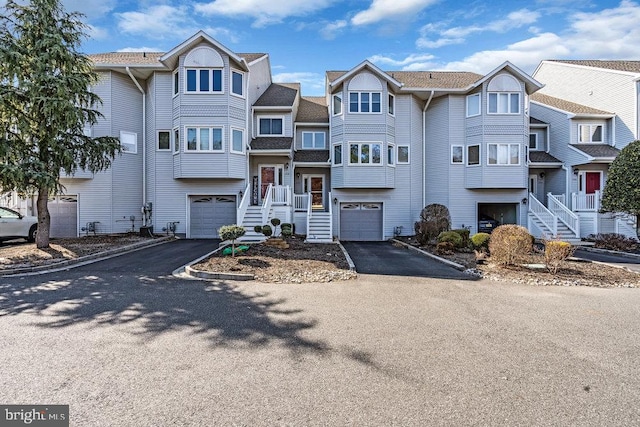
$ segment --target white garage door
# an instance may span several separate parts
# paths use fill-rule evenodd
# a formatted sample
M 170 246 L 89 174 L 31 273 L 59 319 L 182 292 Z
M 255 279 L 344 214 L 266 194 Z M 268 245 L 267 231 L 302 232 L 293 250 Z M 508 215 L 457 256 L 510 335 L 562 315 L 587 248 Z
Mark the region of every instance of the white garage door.
M 378 241 L 382 240 L 383 230 L 383 212 L 381 203 L 342 203 L 340 214 L 340 240 L 365 241 Z
M 55 237 L 59 238 L 68 237 L 78 237 L 77 222 L 78 208 L 77 196 L 73 195 L 65 195 L 56 197 L 48 201 L 48 207 L 51 219 L 50 228 L 50 237 Z
M 236 201 L 234 196 L 190 196 L 190 238 L 219 238 L 217 231 L 222 225 L 236 224 Z

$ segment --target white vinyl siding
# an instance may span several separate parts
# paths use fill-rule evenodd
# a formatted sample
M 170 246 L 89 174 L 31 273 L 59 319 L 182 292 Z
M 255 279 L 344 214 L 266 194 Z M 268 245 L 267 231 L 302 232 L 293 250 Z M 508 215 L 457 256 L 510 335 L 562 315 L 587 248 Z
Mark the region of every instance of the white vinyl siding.
M 189 152 L 197 151 L 202 152 L 223 151 L 223 141 L 222 139 L 223 129 L 219 127 L 188 127 L 186 130 L 186 151 Z
M 325 149 L 325 132 L 302 132 L 302 148 L 309 149 Z
M 466 116 L 469 117 L 476 116 L 480 114 L 481 104 L 481 100 L 479 92 L 478 94 L 475 94 L 467 96 L 466 111 Z
M 492 144 L 488 144 L 488 159 L 487 161 L 489 165 L 520 165 L 520 144 Z
M 488 114 L 520 114 L 520 93 L 500 92 L 490 92 L 488 95 Z

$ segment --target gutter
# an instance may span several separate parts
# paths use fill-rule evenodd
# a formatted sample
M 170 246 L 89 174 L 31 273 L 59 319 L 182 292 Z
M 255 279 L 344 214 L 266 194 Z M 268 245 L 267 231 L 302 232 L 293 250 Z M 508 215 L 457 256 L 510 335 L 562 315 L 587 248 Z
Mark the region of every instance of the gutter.
M 426 150 L 426 112 L 434 95 L 435 90 L 431 90 L 430 95 L 423 109 L 422 114 L 422 125 L 423 155 L 422 164 L 423 162 L 422 179 L 423 188 L 422 195 L 422 207 L 424 208 L 426 205 Z
M 146 200 L 146 132 L 146 94 L 145 92 L 137 80 L 132 74 L 129 66 L 127 66 L 126 71 L 134 83 L 142 94 L 142 103 L 143 109 L 142 113 L 143 117 L 142 122 L 142 142 L 143 140 L 142 149 L 142 206 L 144 207 Z M 143 214 L 143 226 L 147 227 L 146 219 L 146 215 Z

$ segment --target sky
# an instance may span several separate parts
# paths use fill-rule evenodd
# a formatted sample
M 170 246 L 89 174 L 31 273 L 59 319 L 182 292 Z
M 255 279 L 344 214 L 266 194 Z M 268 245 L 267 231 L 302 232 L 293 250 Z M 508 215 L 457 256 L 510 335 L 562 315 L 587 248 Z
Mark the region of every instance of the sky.
M 168 51 L 198 31 L 203 30 L 231 50 L 240 53 L 260 52 L 269 53 L 274 82 L 301 82 L 303 96 L 324 95 L 324 73 L 328 70 L 348 70 L 367 59 L 384 70 L 436 70 L 468 71 L 486 74 L 507 60 L 531 74 L 542 59 L 640 59 L 640 2 L 630 0 L 495 0 L 491 1 L 397 0 L 199 0 L 186 1 L 154 0 L 129 1 L 121 0 L 61 0 L 66 9 L 84 13 L 89 36 L 81 48 L 87 54 L 118 51 Z

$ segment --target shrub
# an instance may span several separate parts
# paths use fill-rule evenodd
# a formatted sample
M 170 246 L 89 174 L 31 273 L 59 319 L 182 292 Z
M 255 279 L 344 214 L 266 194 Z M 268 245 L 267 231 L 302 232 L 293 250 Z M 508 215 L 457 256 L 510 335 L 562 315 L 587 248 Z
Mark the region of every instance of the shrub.
M 453 248 L 459 248 L 463 246 L 463 240 L 462 236 L 458 233 L 454 231 L 446 231 L 439 234 L 437 238 L 438 243 L 449 242 L 455 247 Z
M 453 254 L 455 249 L 455 245 L 451 242 L 447 241 L 442 241 L 444 242 L 439 242 L 436 246 L 436 253 L 439 255 L 449 255 Z
M 218 234 L 222 240 L 232 240 L 232 257 L 235 256 L 235 240 L 243 236 L 246 231 L 244 227 L 240 226 L 233 224 L 235 225 L 227 225 L 223 226 L 218 229 Z
M 283 237 L 287 238 L 292 236 L 293 232 L 293 225 L 289 223 L 282 223 L 281 226 L 281 233 Z
M 593 238 L 595 248 L 600 248 L 628 252 L 636 251 L 638 247 L 638 242 L 636 239 L 627 237 L 623 235 L 615 233 L 601 233 L 594 236 L 590 235 L 589 237 Z
M 257 225 L 255 226 L 254 227 L 254 231 L 257 233 L 262 233 L 263 226 L 261 225 Z
M 570 243 L 562 241 L 546 241 L 545 246 L 544 257 L 547 268 L 552 274 L 556 274 L 560 268 L 564 265 L 566 259 L 570 257 L 573 253 L 574 248 Z
M 261 232 L 267 237 L 268 237 L 272 236 L 273 232 L 273 231 L 272 227 L 268 225 L 265 225 L 261 227 Z
M 461 247 L 469 247 L 469 244 L 470 230 L 465 228 L 461 228 L 463 229 L 458 229 L 450 230 L 460 235 L 462 239 L 462 242 Z
M 420 220 L 414 224 L 414 228 L 416 235 L 416 239 L 420 245 L 426 245 L 432 241 L 442 232 L 450 229 L 451 219 L 449 212 L 446 206 L 439 204 L 430 204 L 423 209 L 420 215 Z
M 281 224 L 281 220 L 278 218 L 275 217 L 271 219 L 270 222 L 273 227 L 273 233 L 276 237 L 280 234 L 275 232 L 277 231 L 279 225 Z
M 488 251 L 489 246 L 489 242 L 491 235 L 487 233 L 480 232 L 473 235 L 470 240 L 472 245 L 475 250 L 481 250 L 483 249 Z
M 492 233 L 489 242 L 489 248 L 491 260 L 500 265 L 515 265 L 527 262 L 533 247 L 533 238 L 525 227 L 511 224 L 498 226 Z

